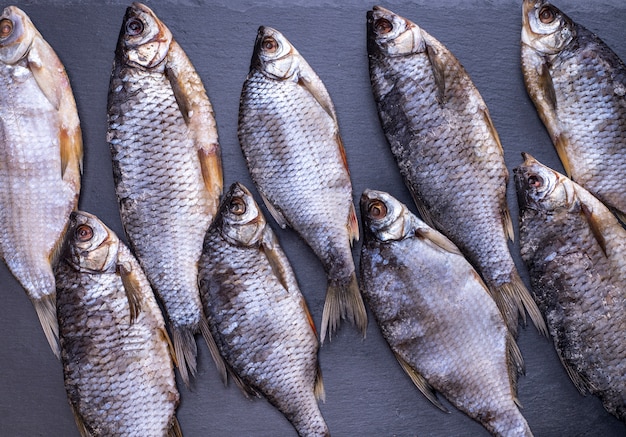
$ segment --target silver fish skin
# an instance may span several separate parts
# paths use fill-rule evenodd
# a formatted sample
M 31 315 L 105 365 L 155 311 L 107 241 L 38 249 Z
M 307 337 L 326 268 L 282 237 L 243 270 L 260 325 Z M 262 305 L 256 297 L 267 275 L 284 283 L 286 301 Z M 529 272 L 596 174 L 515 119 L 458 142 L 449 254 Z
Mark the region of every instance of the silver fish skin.
M 519 350 L 496 305 L 478 274 L 449 239 L 420 220 L 401 203 L 386 192 L 366 190 L 361 197 L 361 213 L 364 231 L 364 241 L 361 249 L 360 272 L 362 291 L 383 335 L 402 367 L 422 393 L 436 405 L 445 410 L 437 399 L 436 392 L 440 393 L 457 408 L 481 424 L 492 434 L 498 436 L 532 436 L 531 430 L 519 409 L 516 392 L 517 373 L 523 371 L 523 361 Z
M 249 394 L 261 394 L 285 415 L 300 436 L 329 436 L 329 431 L 318 407 L 317 398 L 324 398 L 323 382 L 317 356 L 319 344 L 315 327 L 290 265 L 275 236 L 249 191 L 241 184 L 235 182 L 224 197 L 218 215 L 206 235 L 200 266 L 199 281 L 204 309 L 222 356 L 232 370 L 239 385 Z
M 517 271 L 508 246 L 508 239 L 513 239 L 513 229 L 506 198 L 508 175 L 501 144 L 485 103 L 464 68 L 446 47 L 414 23 L 386 9 L 377 6 L 367 14 L 367 30 L 370 79 L 382 127 L 406 185 L 409 189 L 423 219 L 454 242 L 479 272 L 487 284 L 511 331 L 516 334 L 520 315 L 525 320 L 525 309 L 540 332 L 545 333 L 545 325 L 538 310 Z
M 351 245 L 360 236 L 352 196 L 352 189 L 345 152 L 340 135 L 334 106 L 324 84 L 303 57 L 279 31 L 268 27 L 259 27 L 249 73 L 243 86 L 240 102 L 238 137 L 251 177 L 273 217 L 283 229 L 289 225 L 302 237 L 321 261 L 327 274 L 328 284 L 322 318 L 321 338 L 324 342 L 327 331 L 331 337 L 343 318 L 350 319 L 365 336 L 367 316 L 358 287 Z
M 55 270 L 58 296 L 58 315 L 65 387 L 80 432 L 83 437 L 182 436 L 175 414 L 179 396 L 176 386 L 169 339 L 162 314 L 148 281 L 130 250 L 95 216 L 81 211 L 72 213 L 66 239 L 66 251 Z
M 55 285 L 52 267 L 56 260 L 71 210 L 77 207 L 81 183 L 82 161 L 82 135 L 74 98 L 64 66 L 52 48 L 44 39 L 25 12 L 14 6 L 8 6 L 0 16 L 0 256 L 23 287 L 34 306 L 47 339 L 55 355 L 59 356 L 58 333 L 55 304 Z
M 521 62 L 525 86 L 549 134 L 568 176 L 588 190 L 615 211 L 626 222 L 626 184 L 623 176 L 626 171 L 626 65 L 601 39 L 581 25 L 574 22 L 560 10 L 545 0 L 525 0 L 523 4 L 523 21 L 521 41 Z
M 197 350 L 194 335 L 201 330 L 215 360 L 218 355 L 207 329 L 197 286 L 197 264 L 202 248 L 202 240 L 217 209 L 223 182 L 219 144 L 213 111 L 200 78 L 165 24 L 145 5 L 134 3 L 126 11 L 117 46 L 110 84 L 108 104 L 108 141 L 112 151 L 114 177 L 123 225 L 133 250 L 166 310 L 174 345 L 181 363 L 179 370 L 186 385 L 195 374 Z
M 626 297 L 624 293 L 626 282 L 626 232 L 609 209 L 589 192 L 565 176 L 541 164 L 526 153 L 523 162 L 514 172 L 520 207 L 520 233 L 521 255 L 528 267 L 535 299 L 544 315 L 557 353 L 569 376 L 582 394 L 591 393 L 599 397 L 608 411 L 626 423 L 626 342 L 623 335 L 626 329 Z

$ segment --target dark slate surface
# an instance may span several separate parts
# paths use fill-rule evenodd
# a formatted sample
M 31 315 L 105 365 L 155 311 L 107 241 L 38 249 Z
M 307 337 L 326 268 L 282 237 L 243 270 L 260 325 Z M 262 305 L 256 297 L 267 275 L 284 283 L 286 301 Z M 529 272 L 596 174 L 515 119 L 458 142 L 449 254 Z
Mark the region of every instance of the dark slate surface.
M 247 71 L 258 25 L 269 25 L 283 32 L 305 57 L 325 83 L 336 106 L 353 181 L 355 202 L 364 188 L 385 189 L 413 208 L 379 126 L 368 77 L 365 37 L 365 13 L 373 4 L 361 1 L 257 0 L 173 0 L 149 2 L 187 53 L 203 79 L 216 113 L 223 155 L 225 187 L 236 181 L 252 186 L 235 134 L 240 90 Z M 546 164 L 562 171 L 557 156 L 523 86 L 519 63 L 519 39 L 521 24 L 521 1 L 467 0 L 412 1 L 390 0 L 382 5 L 416 22 L 450 48 L 465 66 L 486 101 L 503 144 L 509 170 L 521 162 L 521 151 L 529 151 Z M 344 325 L 330 343 L 323 345 L 320 355 L 328 399 L 321 407 L 333 436 L 470 436 L 489 435 L 482 427 L 454 409 L 448 415 L 433 407 L 410 382 L 389 351 L 373 321 L 363 341 L 350 325 Z M 78 0 L 18 1 L 57 52 L 69 73 L 81 118 L 85 145 L 85 169 L 80 208 L 97 215 L 119 233 L 121 229 L 113 185 L 109 150 L 105 140 L 107 90 L 114 48 L 127 2 L 115 0 L 100 3 Z M 29 300 L 4 265 L 0 265 L 1 304 L 0 309 L 0 436 L 78 436 L 64 392 L 61 365 L 51 353 Z M 550 342 L 528 326 L 518 337 L 528 371 L 519 380 L 519 396 L 526 417 L 536 436 L 616 436 L 626 434 L 624 425 L 606 412 L 597 398 L 580 396 L 560 365 Z M 296 435 L 287 420 L 264 400 L 248 400 L 233 386 L 226 388 L 219 381 L 205 345 L 199 340 L 199 374 L 192 391 L 182 387 L 178 416 L 185 436 L 261 436 Z M 623 43 L 626 32 L 626 4 L 621 0 L 562 0 L 558 4 L 574 18 L 601 36 L 624 60 L 626 53 Z M 291 261 L 317 324 L 321 318 L 326 279 L 320 264 L 303 242 L 290 231 L 278 231 L 279 238 Z M 514 190 L 510 183 L 508 200 L 517 226 L 517 208 Z M 526 284 L 528 279 L 515 245 L 511 246 Z

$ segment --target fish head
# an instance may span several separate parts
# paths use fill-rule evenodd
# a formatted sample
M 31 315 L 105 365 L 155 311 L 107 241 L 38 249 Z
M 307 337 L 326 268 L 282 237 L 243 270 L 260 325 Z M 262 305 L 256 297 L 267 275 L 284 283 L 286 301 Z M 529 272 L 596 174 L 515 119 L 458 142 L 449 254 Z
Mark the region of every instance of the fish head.
M 65 239 L 65 259 L 76 269 L 83 272 L 97 273 L 110 271 L 116 268 L 119 240 L 116 234 L 107 227 L 95 215 L 80 211 L 71 212 L 68 228 Z
M 531 47 L 536 51 L 544 55 L 553 55 L 558 53 L 569 44 L 575 35 L 574 22 L 557 8 L 545 0 L 524 0 L 523 6 L 522 29 L 522 43 Z
M 407 237 L 411 232 L 413 224 L 412 215 L 405 205 L 386 192 L 367 189 L 363 193 L 360 200 L 360 206 L 362 219 L 364 223 L 364 230 L 366 237 L 370 236 L 382 241 L 392 241 L 401 240 Z
M 286 80 L 297 76 L 302 59 L 298 51 L 292 45 L 282 33 L 270 27 L 265 26 L 261 26 L 258 31 L 251 63 L 251 70 L 257 70 L 261 71 L 270 78 L 278 80 Z
M 240 183 L 237 182 L 232 185 L 222 201 L 216 220 L 217 225 L 221 227 L 221 232 L 223 237 L 232 244 L 243 246 L 252 246 L 260 243 L 264 231 L 266 226 L 266 221 L 263 215 L 249 190 Z
M 39 33 L 36 29 L 27 15 L 20 9 L 14 6 L 10 6 L 5 8 L 0 16 L 0 61 L 9 65 L 14 64 L 24 58 L 28 53 L 34 39 Z
M 152 69 L 161 65 L 167 56 L 173 36 L 170 31 L 153 12 L 149 7 L 135 1 L 127 8 L 120 33 L 116 56 L 131 66 L 146 69 Z
M 576 195 L 573 185 L 567 177 L 540 163 L 528 153 L 523 153 L 524 162 L 519 166 L 514 169 L 514 174 L 519 206 L 521 210 L 532 209 L 538 211 L 542 211 L 550 214 L 562 210 L 568 210 L 572 208 L 575 203 Z
M 374 6 L 373 10 L 367 12 L 367 28 L 368 52 L 370 55 L 374 53 L 379 52 L 389 56 L 401 56 L 423 52 L 426 47 L 424 39 L 420 28 L 412 22 L 380 6 Z

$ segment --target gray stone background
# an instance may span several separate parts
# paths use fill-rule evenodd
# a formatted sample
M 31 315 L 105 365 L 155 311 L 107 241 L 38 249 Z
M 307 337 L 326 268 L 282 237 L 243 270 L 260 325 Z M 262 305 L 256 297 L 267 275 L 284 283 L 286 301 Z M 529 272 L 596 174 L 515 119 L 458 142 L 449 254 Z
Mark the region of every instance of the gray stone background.
M 379 125 L 368 76 L 364 14 L 375 4 L 358 0 L 337 1 L 277 0 L 157 0 L 147 3 L 168 26 L 201 75 L 216 113 L 223 156 L 225 187 L 238 180 L 253 188 L 236 137 L 239 94 L 247 72 L 258 25 L 269 25 L 283 32 L 322 78 L 335 104 L 352 176 L 355 202 L 365 188 L 387 190 L 415 210 L 402 182 Z M 519 58 L 521 0 L 390 0 L 380 4 L 410 19 L 444 43 L 463 63 L 486 101 L 502 141 L 509 170 L 521 162 L 520 152 L 529 150 L 537 159 L 562 171 L 555 152 L 523 86 Z M 396 363 L 372 318 L 364 341 L 352 326 L 344 324 L 337 335 L 320 349 L 320 358 L 328 400 L 321 407 L 333 436 L 472 436 L 489 435 L 482 427 L 452 407 L 450 415 L 441 412 L 424 398 Z M 75 95 L 84 133 L 85 165 L 80 208 L 97 215 L 118 233 L 122 233 L 114 191 L 109 149 L 105 140 L 107 90 L 115 46 L 127 1 L 34 0 L 18 2 L 65 63 Z M 50 351 L 34 311 L 23 290 L 2 263 L 0 269 L 0 436 L 79 436 L 64 391 L 61 365 Z M 624 425 L 605 411 L 597 398 L 580 396 L 560 365 L 551 343 L 530 326 L 520 331 L 519 344 L 526 362 L 526 375 L 519 379 L 519 395 L 524 414 L 536 436 L 614 436 L 626 434 Z M 185 436 L 285 436 L 296 435 L 288 421 L 264 400 L 247 400 L 235 386 L 222 386 L 203 341 L 199 340 L 199 373 L 191 391 L 182 386 L 178 417 Z M 570 17 L 594 31 L 625 60 L 626 4 L 623 0 L 562 0 L 557 3 Z M 326 278 L 318 259 L 292 231 L 276 231 L 291 261 L 316 323 L 320 323 Z M 517 231 L 517 207 L 513 183 L 509 184 L 508 199 Z M 526 284 L 529 280 L 514 243 L 511 248 Z

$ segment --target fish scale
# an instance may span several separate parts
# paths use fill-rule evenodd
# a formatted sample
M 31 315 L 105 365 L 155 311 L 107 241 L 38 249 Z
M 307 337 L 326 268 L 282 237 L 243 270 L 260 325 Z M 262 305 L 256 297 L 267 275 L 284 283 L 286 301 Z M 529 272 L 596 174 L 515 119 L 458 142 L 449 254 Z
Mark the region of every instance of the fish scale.
M 206 235 L 200 266 L 199 278 L 202 300 L 211 328 L 221 353 L 246 391 L 262 394 L 285 415 L 301 436 L 328 436 L 328 430 L 317 404 L 317 398 L 323 391 L 317 356 L 318 342 L 306 305 L 284 253 L 249 192 L 241 184 L 233 184 L 224 199 L 219 213 Z M 238 216 L 228 210 L 233 199 L 240 199 L 245 202 L 246 212 Z
M 181 364 L 178 368 L 185 383 L 189 384 L 189 375 L 195 375 L 197 350 L 194 333 L 202 332 L 220 371 L 224 373 L 203 314 L 197 284 L 197 264 L 202 248 L 202 240 L 215 212 L 222 185 L 221 160 L 213 111 L 201 81 L 190 62 L 167 28 L 149 8 L 139 3 L 134 3 L 126 11 L 116 53 L 110 85 L 108 108 L 109 126 L 107 137 L 111 147 L 114 176 L 122 221 L 126 233 L 133 249 L 166 310 L 176 351 Z

